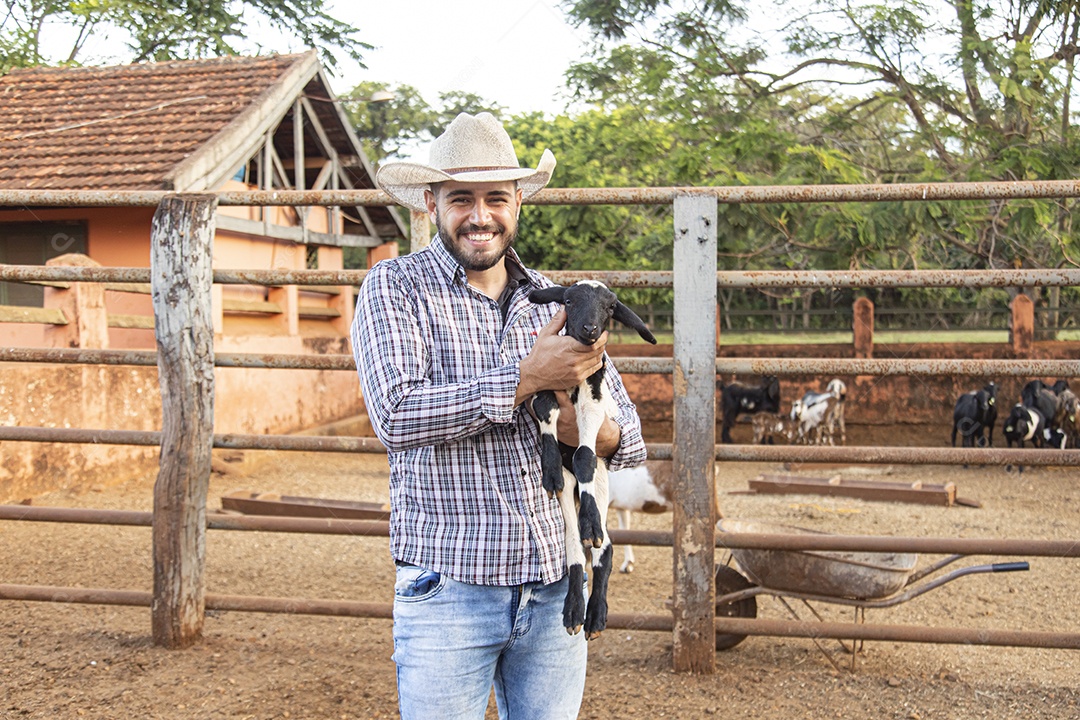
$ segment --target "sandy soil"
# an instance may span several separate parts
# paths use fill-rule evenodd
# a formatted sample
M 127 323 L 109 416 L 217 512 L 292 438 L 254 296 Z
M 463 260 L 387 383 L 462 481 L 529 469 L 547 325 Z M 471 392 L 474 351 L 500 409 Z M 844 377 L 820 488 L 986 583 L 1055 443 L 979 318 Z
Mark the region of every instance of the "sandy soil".
M 151 645 L 149 609 L 0 601 L 0 718 L 377 718 L 397 715 L 390 622 L 231 612 L 208 614 L 204 641 L 190 650 L 168 651 Z M 719 656 L 715 676 L 678 675 L 671 671 L 671 636 L 665 633 L 610 630 L 590 645 L 590 669 L 581 718 L 978 718 L 1080 718 L 1080 687 L 1077 651 L 872 642 L 858 655 L 855 672 L 835 669 L 811 640 L 753 637 Z M 758 473 L 782 471 L 778 465 L 723 464 L 717 483 L 720 507 L 726 517 L 765 519 L 829 532 L 952 537 L 1080 538 L 1080 494 L 1075 471 L 1047 468 L 1009 474 L 999 468 L 853 467 L 840 471 L 844 476 L 954 482 L 962 496 L 980 500 L 983 507 L 935 507 L 804 496 L 737 495 Z M 212 531 L 208 537 L 208 590 L 219 593 L 390 601 L 393 570 L 384 539 Z M 966 577 L 895 608 L 866 612 L 869 623 L 1080 632 L 1074 609 L 1080 586 L 1076 560 L 1031 557 L 1031 572 Z M 3 521 L 0 525 L 0 582 L 149 590 L 152 584 L 149 529 Z M 298 495 L 385 501 L 386 458 L 337 454 L 249 453 L 233 473 L 213 475 L 210 508 L 219 509 L 221 495 L 238 487 Z M 671 549 L 640 548 L 634 574 L 614 576 L 609 593 L 613 612 L 662 613 L 671 591 Z M 119 487 L 98 489 L 79 496 L 60 493 L 34 498 L 36 505 L 150 510 L 152 503 L 152 476 Z M 773 598 L 759 598 L 759 616 L 785 620 L 787 611 Z M 639 528 L 670 529 L 671 515 L 638 517 Z M 818 605 L 825 619 L 849 621 L 851 611 L 834 605 Z

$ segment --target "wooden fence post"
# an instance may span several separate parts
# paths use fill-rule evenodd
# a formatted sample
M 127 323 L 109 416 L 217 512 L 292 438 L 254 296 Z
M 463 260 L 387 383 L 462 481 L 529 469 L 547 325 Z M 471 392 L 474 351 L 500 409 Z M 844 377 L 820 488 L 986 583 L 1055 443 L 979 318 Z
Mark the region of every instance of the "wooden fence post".
M 213 437 L 214 369 L 212 289 L 212 243 L 215 227 L 216 195 L 177 195 L 163 198 L 154 216 L 151 231 L 151 281 L 163 416 L 159 474 L 154 487 L 152 636 L 156 645 L 172 648 L 189 647 L 201 638 L 205 607 L 205 554 L 206 508 Z
M 853 307 L 853 332 L 854 358 L 868 359 L 873 357 L 874 334 L 874 303 L 866 297 L 860 297 L 855 300 Z
M 674 424 L 673 469 L 676 487 L 673 511 L 674 614 L 673 665 L 677 672 L 715 673 L 715 584 L 714 555 L 715 531 L 715 396 L 717 280 L 716 273 L 717 232 L 717 198 L 711 194 L 678 194 L 674 200 Z
M 1014 357 L 1021 358 L 1028 358 L 1032 357 L 1035 327 L 1034 318 L 1034 304 L 1029 296 L 1022 294 L 1017 294 L 1010 303 L 1011 313 L 1009 327 L 1009 336 L 1011 347 Z

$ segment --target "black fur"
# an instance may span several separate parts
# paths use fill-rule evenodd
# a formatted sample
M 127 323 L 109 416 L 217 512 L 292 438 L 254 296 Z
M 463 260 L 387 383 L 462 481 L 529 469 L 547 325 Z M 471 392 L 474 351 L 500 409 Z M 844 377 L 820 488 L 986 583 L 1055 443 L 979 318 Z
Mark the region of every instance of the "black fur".
M 723 387 L 721 392 L 722 414 L 723 420 L 721 438 L 723 443 L 733 443 L 730 432 L 740 414 L 753 414 L 761 412 L 778 414 L 780 407 L 780 388 L 778 378 L 774 376 L 764 376 L 759 387 L 752 387 L 736 382 Z

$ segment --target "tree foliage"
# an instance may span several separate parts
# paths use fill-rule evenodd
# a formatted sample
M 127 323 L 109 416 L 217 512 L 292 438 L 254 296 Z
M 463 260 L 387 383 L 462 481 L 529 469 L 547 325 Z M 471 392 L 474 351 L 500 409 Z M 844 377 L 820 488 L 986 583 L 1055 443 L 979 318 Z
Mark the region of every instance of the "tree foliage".
M 577 98 L 610 110 L 628 107 L 673 129 L 675 145 L 688 151 L 682 162 L 702 184 L 874 183 L 1074 179 L 1080 166 L 1080 142 L 1071 120 L 1074 70 L 1080 15 L 1077 2 L 970 0 L 881 2 L 820 0 L 807 4 L 661 0 L 575 0 L 567 5 L 570 18 L 594 32 L 595 53 L 570 71 Z M 1006 201 L 721 207 L 721 267 L 908 268 L 1056 267 L 1080 263 L 1080 243 L 1071 221 L 1072 200 L 1012 200 Z M 903 291 L 904 302 L 923 302 L 926 293 Z
M 847 2 L 820 0 L 794 15 L 790 3 L 773 3 L 759 16 L 789 18 L 780 32 L 785 53 L 764 52 L 777 44 L 764 29 L 740 25 L 748 15 L 745 6 L 713 1 L 686 3 L 657 0 L 580 0 L 570 3 L 570 17 L 593 30 L 602 51 L 570 71 L 580 96 L 609 107 L 633 105 L 670 122 L 701 149 L 727 148 L 726 163 L 706 154 L 707 177 L 750 182 L 876 182 L 1076 178 L 1080 156 L 1076 130 L 1070 124 L 1071 87 L 1080 18 L 1076 2 L 972 2 Z M 856 268 L 903 261 L 907 268 L 929 263 L 960 267 L 1051 267 L 1077 263 L 1077 246 L 1064 205 L 1047 201 L 1011 201 L 1007 203 L 941 203 L 916 206 L 816 208 L 810 213 L 792 206 L 761 218 L 794 241 L 824 250 L 830 245 Z M 610 44 L 637 32 L 636 42 Z
M 105 37 L 117 32 L 125 36 L 131 62 L 154 61 L 238 54 L 237 50 L 250 28 L 260 21 L 319 50 L 332 66 L 336 64 L 338 52 L 359 62 L 372 46 L 361 41 L 358 30 L 328 14 L 323 0 L 162 0 L 152 3 L 139 0 L 5 0 L 4 16 L 0 26 L 0 73 L 14 68 L 59 63 L 76 64 L 83 61 L 88 42 L 95 37 Z M 74 30 L 70 40 L 61 41 L 57 29 L 60 25 Z

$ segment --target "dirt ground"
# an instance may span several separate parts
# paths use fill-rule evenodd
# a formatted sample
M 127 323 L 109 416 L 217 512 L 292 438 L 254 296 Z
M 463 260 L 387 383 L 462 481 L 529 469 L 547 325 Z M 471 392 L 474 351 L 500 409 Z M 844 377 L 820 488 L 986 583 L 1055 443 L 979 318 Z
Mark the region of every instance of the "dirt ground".
M 390 621 L 225 612 L 208 614 L 202 643 L 191 649 L 171 652 L 151 645 L 149 609 L 0 600 L 0 718 L 78 718 L 380 718 L 397 716 Z M 1080 718 L 1080 665 L 1077 651 L 869 642 L 859 654 L 854 672 L 835 669 L 810 639 L 752 637 L 718 656 L 715 676 L 675 674 L 671 669 L 671 636 L 667 633 L 610 630 L 590 644 L 590 666 L 581 718 L 935 718 Z M 1080 538 L 1080 492 L 1075 471 L 1050 468 L 1008 474 L 1002 468 L 896 467 L 802 468 L 800 474 L 956 483 L 959 495 L 981 501 L 982 507 L 935 507 L 806 496 L 757 496 L 737 493 L 758 473 L 784 471 L 778 464 L 722 464 L 717 481 L 719 506 L 726 517 L 762 519 L 837 533 L 945 537 Z M 389 602 L 392 596 L 392 568 L 385 539 L 211 531 L 206 542 L 209 592 Z M 867 611 L 867 622 L 1080 633 L 1075 611 L 1080 582 L 1076 559 L 1031 558 L 1031 572 L 964 577 L 895 608 Z M 0 521 L 0 582 L 148 590 L 152 587 L 149 528 Z M 232 472 L 212 476 L 210 510 L 220 509 L 220 495 L 241 488 L 319 497 L 383 501 L 387 498 L 385 457 L 325 453 L 248 453 Z M 639 548 L 635 572 L 613 577 L 609 594 L 613 612 L 662 613 L 671 592 L 671 548 Z M 116 487 L 96 488 L 82 495 L 56 493 L 32 499 L 35 505 L 150 510 L 153 476 Z M 872 436 L 854 430 L 850 444 L 946 444 L 944 432 L 894 427 Z M 775 598 L 761 597 L 757 614 L 775 620 L 789 617 Z M 671 515 L 637 517 L 638 528 L 670 529 Z M 852 611 L 818 604 L 824 619 L 848 621 Z

